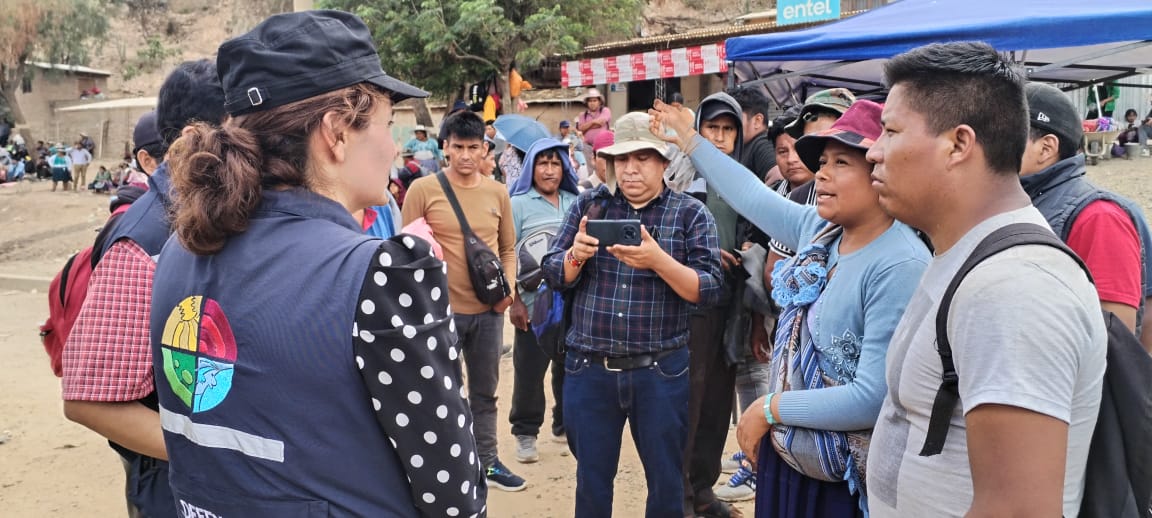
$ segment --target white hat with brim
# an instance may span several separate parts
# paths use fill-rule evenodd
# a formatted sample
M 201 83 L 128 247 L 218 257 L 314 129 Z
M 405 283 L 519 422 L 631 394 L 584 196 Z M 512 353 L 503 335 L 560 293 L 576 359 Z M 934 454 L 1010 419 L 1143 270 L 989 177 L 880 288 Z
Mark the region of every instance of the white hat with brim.
M 647 149 L 654 150 L 667 160 L 671 159 L 673 152 L 672 146 L 650 131 L 650 117 L 647 113 L 639 112 L 631 112 L 618 119 L 615 124 L 615 141 L 613 145 L 602 148 L 596 154 L 607 159 L 606 178 L 606 184 L 610 192 L 614 193 L 617 185 L 613 157 L 628 154 Z

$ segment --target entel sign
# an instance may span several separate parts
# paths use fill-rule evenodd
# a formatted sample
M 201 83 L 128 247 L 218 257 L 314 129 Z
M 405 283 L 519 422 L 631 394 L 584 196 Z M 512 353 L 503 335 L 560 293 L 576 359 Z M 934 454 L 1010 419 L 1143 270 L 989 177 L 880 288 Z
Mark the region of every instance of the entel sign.
M 787 25 L 834 19 L 838 19 L 840 15 L 840 0 L 779 0 L 777 6 L 777 25 Z

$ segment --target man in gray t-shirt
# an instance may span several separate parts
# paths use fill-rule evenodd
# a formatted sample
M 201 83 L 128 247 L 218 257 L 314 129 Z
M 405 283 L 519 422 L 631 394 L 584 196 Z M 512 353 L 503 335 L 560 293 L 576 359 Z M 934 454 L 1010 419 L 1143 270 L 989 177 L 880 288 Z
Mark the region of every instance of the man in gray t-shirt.
M 1021 246 L 990 257 L 968 275 L 953 299 L 947 325 L 959 381 L 960 404 L 954 410 L 942 454 L 920 457 L 943 367 L 936 346 L 935 316 L 943 291 L 979 242 L 996 229 L 1019 222 L 1047 225 L 1017 180 L 1028 131 L 1022 75 L 985 43 L 932 44 L 895 57 L 884 67 L 890 94 L 882 116 L 885 132 L 867 155 L 876 165 L 872 180 L 881 204 L 893 217 L 928 233 L 936 252 L 889 345 L 886 374 L 888 389 L 870 446 L 867 483 L 869 509 L 873 517 L 936 516 L 1076 516 L 1079 511 L 1089 445 L 1099 408 L 1107 338 L 1095 289 L 1076 263 L 1061 251 L 1041 246 Z

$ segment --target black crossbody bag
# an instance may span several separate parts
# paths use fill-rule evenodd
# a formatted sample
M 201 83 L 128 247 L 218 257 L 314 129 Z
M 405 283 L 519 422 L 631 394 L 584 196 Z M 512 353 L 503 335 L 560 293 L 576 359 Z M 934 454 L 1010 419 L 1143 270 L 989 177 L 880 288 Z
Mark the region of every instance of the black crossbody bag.
M 455 213 L 460 225 L 464 241 L 464 252 L 472 285 L 479 301 L 485 305 L 494 306 L 509 296 L 511 291 L 503 270 L 503 266 L 498 256 L 472 230 L 465 216 L 452 187 L 443 172 L 436 175 L 444 192 Z

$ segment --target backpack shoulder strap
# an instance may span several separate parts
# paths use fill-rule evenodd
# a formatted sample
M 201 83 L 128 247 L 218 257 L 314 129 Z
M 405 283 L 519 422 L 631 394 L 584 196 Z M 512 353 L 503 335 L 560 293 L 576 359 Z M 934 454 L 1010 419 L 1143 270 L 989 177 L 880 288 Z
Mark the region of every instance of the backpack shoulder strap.
M 454 211 L 461 227 L 463 235 L 467 236 L 473 234 L 472 230 L 469 225 L 452 187 L 450 183 L 446 177 L 445 173 L 441 172 L 436 175 L 448 200 Z
M 69 279 L 72 267 L 79 254 L 79 253 L 71 255 L 59 273 L 58 276 L 60 280 L 58 292 L 58 299 L 63 307 L 66 303 L 66 299 L 67 289 L 69 285 Z
M 1013 247 L 1027 245 L 1043 245 L 1062 250 L 1078 264 L 1091 281 L 1091 275 L 1083 261 L 1047 228 L 1032 223 L 1016 223 L 1001 228 L 993 232 L 979 243 L 965 261 L 952 279 L 941 299 L 935 321 L 936 333 L 936 344 L 942 365 L 942 380 L 934 401 L 925 442 L 919 456 L 932 456 L 940 453 L 946 440 L 952 414 L 959 401 L 958 382 L 950 341 L 947 334 L 948 316 L 951 304 L 957 290 L 968 273 L 986 259 Z

